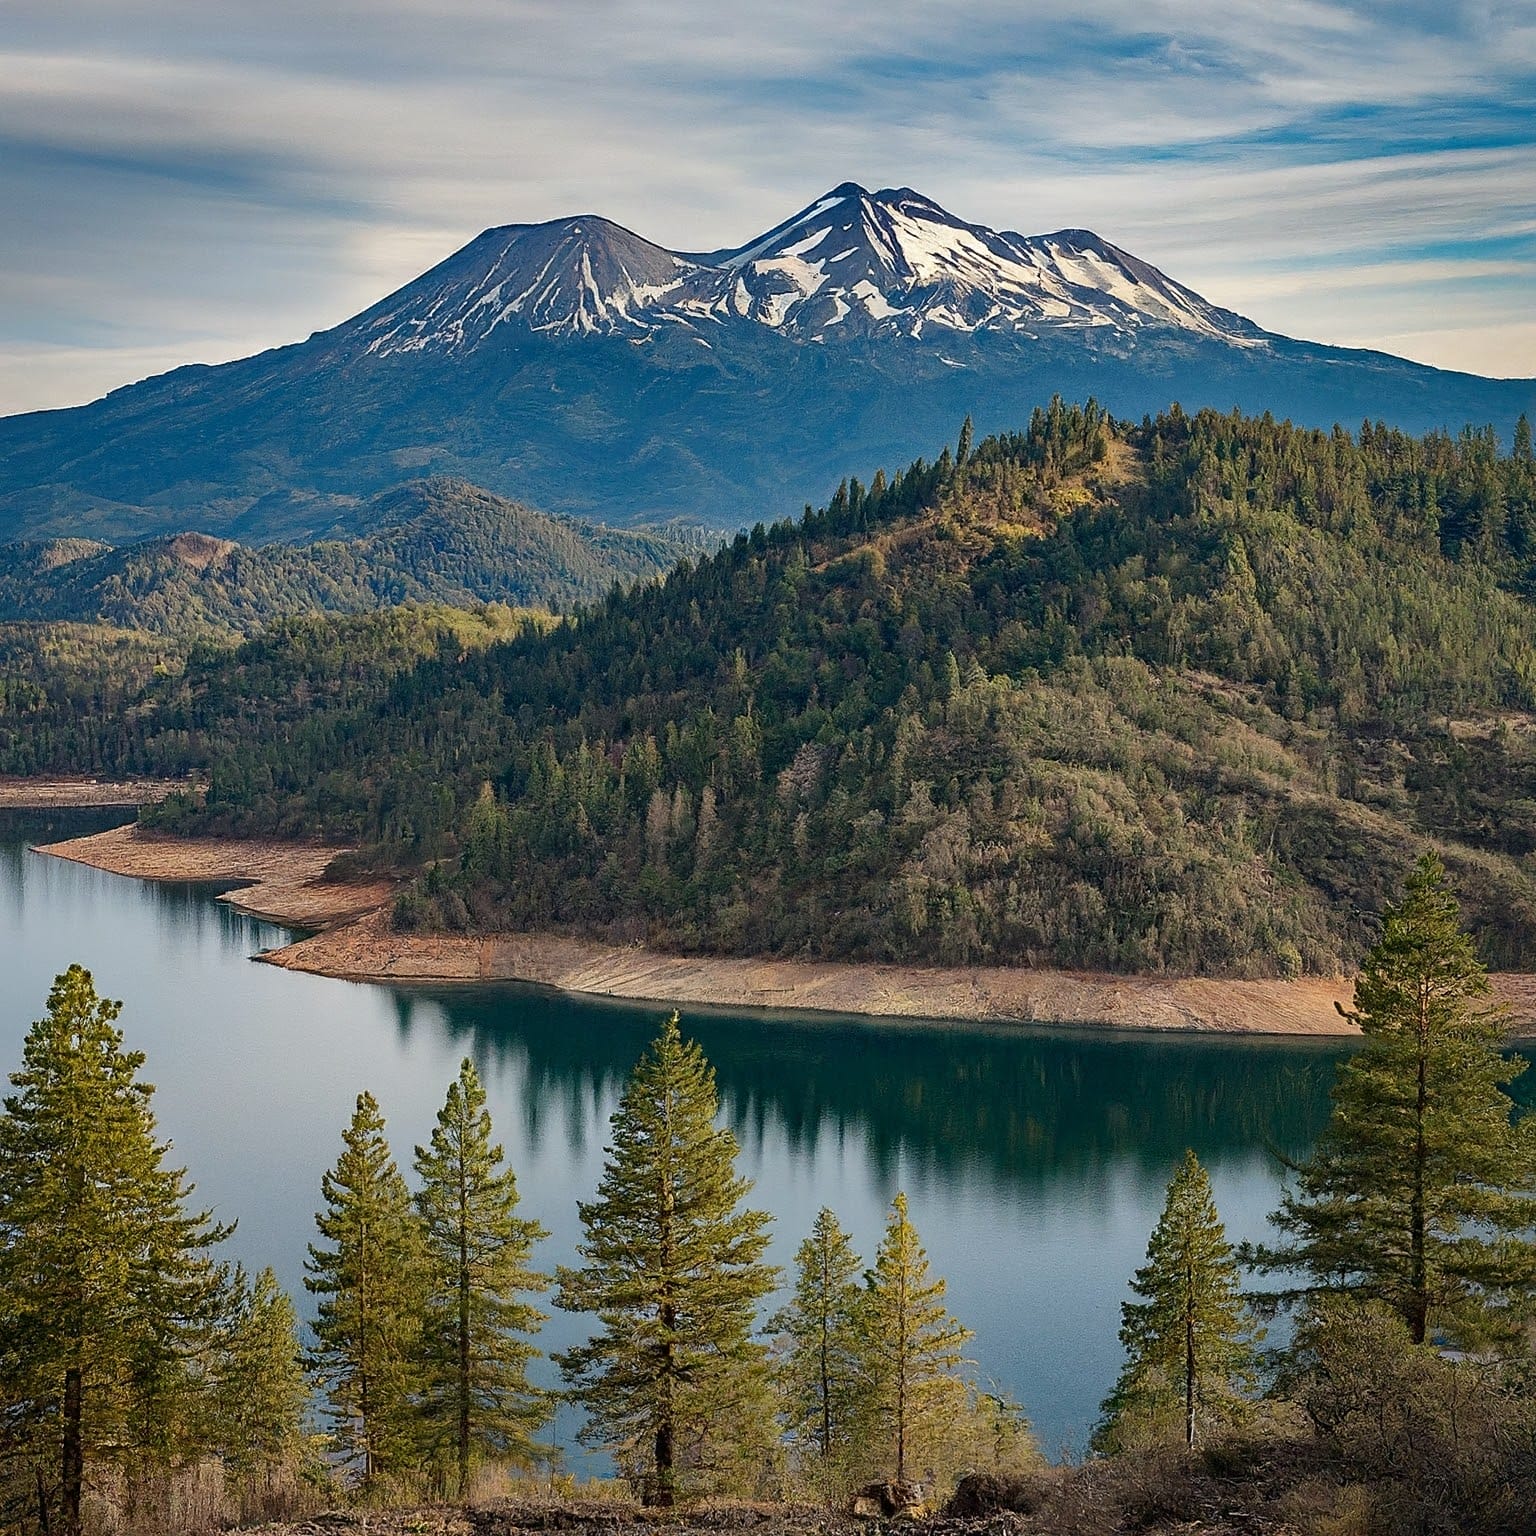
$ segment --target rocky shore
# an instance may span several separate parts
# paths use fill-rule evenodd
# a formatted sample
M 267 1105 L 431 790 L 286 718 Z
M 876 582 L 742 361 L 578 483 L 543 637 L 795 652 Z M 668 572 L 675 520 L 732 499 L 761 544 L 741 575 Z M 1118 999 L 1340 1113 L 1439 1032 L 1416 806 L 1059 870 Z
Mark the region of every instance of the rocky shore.
M 220 884 L 229 887 L 217 897 L 242 911 L 286 926 L 322 932 L 338 924 L 347 924 L 379 911 L 390 899 L 395 883 L 377 879 L 359 883 L 333 880 L 325 873 L 338 850 L 329 846 L 265 840 L 192 839 L 153 834 L 131 825 L 39 847 L 35 851 L 125 876 L 161 882 Z

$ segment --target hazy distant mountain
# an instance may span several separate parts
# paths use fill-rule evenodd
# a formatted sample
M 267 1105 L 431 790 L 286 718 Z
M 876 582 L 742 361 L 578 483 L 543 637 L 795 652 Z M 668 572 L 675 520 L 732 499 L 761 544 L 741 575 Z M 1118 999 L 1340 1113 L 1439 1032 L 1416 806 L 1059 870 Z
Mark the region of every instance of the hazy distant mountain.
M 686 516 L 722 527 L 790 511 L 850 470 L 906 461 L 974 416 L 978 430 L 1019 426 L 1051 394 L 1098 398 L 1118 415 L 1136 417 L 1167 404 L 1239 406 L 1318 425 L 1378 418 L 1414 430 L 1491 422 L 1507 435 L 1520 411 L 1536 408 L 1536 380 L 1491 380 L 1272 335 L 1086 230 L 1027 237 L 965 223 L 909 189 L 872 193 L 846 183 L 743 247 L 701 254 L 672 252 L 595 215 L 493 229 L 361 315 L 305 342 L 218 367 L 187 367 L 115 392 L 90 406 L 0 420 L 0 535 L 134 537 L 195 525 L 244 541 L 312 537 L 330 527 L 345 502 L 414 474 L 452 474 L 567 512 L 623 522 Z
M 404 602 L 437 602 L 462 606 L 492 601 L 559 609 L 601 596 L 614 583 L 652 576 L 676 563 L 685 545 L 666 536 L 604 528 L 544 514 L 461 481 L 438 479 L 405 483 L 344 514 L 321 542 L 300 546 L 274 544 L 254 549 L 203 533 L 186 532 L 120 547 L 78 539 L 0 545 L 0 621 L 103 621 L 148 630 L 250 629 L 280 614 L 312 610 L 360 612 Z

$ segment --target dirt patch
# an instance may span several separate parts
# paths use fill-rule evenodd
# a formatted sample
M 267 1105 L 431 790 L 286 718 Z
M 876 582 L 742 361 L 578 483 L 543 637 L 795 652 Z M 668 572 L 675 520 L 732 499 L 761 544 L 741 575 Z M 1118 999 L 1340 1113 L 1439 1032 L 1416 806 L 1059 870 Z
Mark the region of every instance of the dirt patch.
M 480 982 L 515 980 L 547 985 L 567 992 L 670 1004 L 814 1011 L 877 1017 L 1005 1023 L 1093 1024 L 1130 1029 L 1336 1035 L 1354 1033 L 1332 1006 L 1351 997 L 1351 983 L 1342 980 L 1248 981 L 1131 977 L 995 967 L 945 968 L 748 958 L 681 956 L 551 934 L 508 934 L 484 937 L 402 935 L 391 930 L 385 914 L 380 913 L 262 957 L 285 968 L 355 979 Z
M 0 809 L 38 809 L 130 807 L 160 803 L 174 792 L 188 788 L 187 781 L 156 779 L 113 781 L 63 778 L 59 779 L 0 778 Z
M 358 884 L 328 879 L 324 871 L 339 851 L 336 847 L 262 840 L 193 839 L 156 835 L 132 825 L 41 847 L 36 851 L 126 876 L 165 882 L 240 883 L 218 897 L 240 910 L 290 926 L 318 930 L 349 923 L 389 902 L 394 882 L 376 879 Z
M 297 1522 L 268 1524 L 238 1528 L 254 1536 L 345 1536 L 349 1533 L 371 1536 L 472 1536 L 477 1528 L 469 1512 L 463 1509 L 443 1510 L 428 1509 L 409 1511 L 335 1511 L 322 1513 Z

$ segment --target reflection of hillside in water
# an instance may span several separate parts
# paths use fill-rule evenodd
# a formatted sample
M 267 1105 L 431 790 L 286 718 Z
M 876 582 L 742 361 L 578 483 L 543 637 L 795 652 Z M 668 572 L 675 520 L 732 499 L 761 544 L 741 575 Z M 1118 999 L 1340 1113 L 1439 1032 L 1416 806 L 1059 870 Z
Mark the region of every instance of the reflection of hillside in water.
M 35 808 L 0 807 L 0 845 L 4 845 L 7 861 L 21 853 L 27 844 L 40 844 L 93 834 L 136 821 L 136 812 L 130 807 L 69 807 Z
M 1347 1048 L 1333 1042 L 953 1028 L 816 1018 L 685 1014 L 684 1022 L 714 1064 L 730 1120 L 746 1144 L 780 1137 L 795 1151 L 808 1155 L 851 1140 L 863 1146 L 874 1168 L 889 1170 L 898 1160 L 940 1173 L 979 1172 L 1015 1185 L 1047 1182 L 1114 1164 L 1162 1171 L 1192 1145 L 1209 1161 L 1226 1155 L 1246 1159 L 1266 1143 L 1290 1154 L 1307 1150 L 1326 1118 L 1334 1064 Z M 539 1136 L 540 1106 L 560 1105 L 570 1133 L 608 1111 L 662 1011 L 612 1007 L 522 989 L 434 994 L 432 1011 L 474 1052 L 522 1078 L 529 1135 Z M 397 1008 L 403 1032 L 412 1028 L 413 1002 L 402 993 Z
M 0 808 L 0 888 L 12 913 L 18 916 L 25 905 L 27 889 L 34 883 L 60 879 L 101 881 L 112 894 L 123 877 L 32 853 L 34 846 L 88 835 L 133 822 L 136 813 L 124 808 L 65 808 L 38 810 Z M 142 880 L 135 883 L 160 927 L 184 938 L 210 939 L 242 956 L 289 941 L 290 931 L 240 912 L 212 897 L 239 886 L 240 882 L 165 882 Z
M 211 941 L 243 957 L 290 942 L 292 931 L 239 911 L 228 903 L 213 899 L 224 892 L 240 888 L 242 881 L 163 881 L 139 880 L 138 884 L 146 904 L 153 910 L 157 926 L 181 940 Z M 100 879 L 115 881 L 124 877 L 98 873 Z
M 159 922 L 179 933 L 200 938 L 215 937 L 223 945 L 247 955 L 288 942 L 291 936 L 288 930 L 241 912 L 227 903 L 212 899 L 223 892 L 239 888 L 241 882 L 145 882 L 144 889 Z

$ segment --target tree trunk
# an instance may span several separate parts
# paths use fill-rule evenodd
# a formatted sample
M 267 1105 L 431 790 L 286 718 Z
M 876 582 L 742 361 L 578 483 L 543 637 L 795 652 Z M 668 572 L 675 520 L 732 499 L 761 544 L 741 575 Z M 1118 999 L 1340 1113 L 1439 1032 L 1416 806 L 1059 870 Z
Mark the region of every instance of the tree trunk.
M 459 1215 L 458 1336 L 458 1497 L 462 1500 L 467 1496 L 471 1445 L 471 1352 L 470 1323 L 471 1281 L 469 1261 L 468 1192 L 462 1155 L 460 1161 Z
M 82 1370 L 78 1367 L 68 1367 L 65 1373 L 63 1404 L 61 1473 L 61 1536 L 80 1536 L 83 1475 L 82 1398 Z
M 359 1236 L 360 1263 L 356 1286 L 357 1304 L 356 1379 L 358 1392 L 356 1413 L 363 1449 L 363 1483 L 368 1484 L 373 1481 L 377 1469 L 374 1448 L 374 1432 L 371 1378 L 373 1355 L 371 1332 L 372 1312 L 368 1251 L 369 1231 L 365 1217 Z
M 1427 1279 L 1425 1166 L 1427 1158 L 1425 1127 L 1427 1096 L 1428 999 L 1425 984 L 1421 984 L 1418 1029 L 1417 1085 L 1413 1182 L 1411 1202 L 1411 1259 L 1410 1292 L 1407 1321 L 1414 1344 L 1424 1344 L 1427 1334 L 1428 1290 Z
M 1185 1409 L 1186 1449 L 1193 1450 L 1196 1440 L 1196 1373 L 1195 1322 L 1192 1295 L 1186 1305 L 1185 1322 Z
M 821 1422 L 820 1450 L 824 1460 L 830 1457 L 832 1427 L 831 1422 L 829 1345 L 829 1326 L 824 1300 L 821 1327 L 820 1357 L 819 1361 L 820 1373 Z
M 655 1473 L 654 1505 L 663 1508 L 671 1508 L 675 1505 L 674 1444 L 673 1426 L 669 1414 L 657 1428 L 654 1441 Z
M 907 1255 L 902 1253 L 902 1269 L 899 1279 L 898 1299 L 900 1314 L 898 1333 L 898 1350 L 896 1410 L 897 1443 L 896 1450 L 896 1482 L 901 1483 L 906 1481 L 905 1461 L 906 1449 L 906 1411 L 908 1356 L 907 1275 L 906 1271 Z
M 676 1205 L 676 1189 L 671 1167 L 669 1162 L 659 1169 L 659 1257 L 664 1286 L 659 1314 L 664 1341 L 660 1374 L 654 1442 L 655 1466 L 654 1505 L 664 1508 L 673 1508 L 676 1498 L 675 1467 L 675 1420 L 677 1373 L 674 1336 L 677 1324 L 676 1310 L 671 1295 L 676 1266 L 673 1221 Z M 672 1146 L 672 1102 L 670 1094 L 664 1106 L 665 1146 Z

